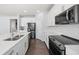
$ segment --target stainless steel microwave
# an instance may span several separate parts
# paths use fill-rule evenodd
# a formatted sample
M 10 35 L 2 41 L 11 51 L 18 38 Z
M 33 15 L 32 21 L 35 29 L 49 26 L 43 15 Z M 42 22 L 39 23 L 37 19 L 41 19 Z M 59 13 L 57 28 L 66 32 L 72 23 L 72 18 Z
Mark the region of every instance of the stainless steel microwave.
M 55 24 L 68 24 L 75 23 L 79 23 L 79 15 L 78 17 L 79 13 L 79 5 L 76 5 L 68 9 L 56 16 L 55 17 Z M 76 10 L 77 10 L 77 11 L 76 12 Z

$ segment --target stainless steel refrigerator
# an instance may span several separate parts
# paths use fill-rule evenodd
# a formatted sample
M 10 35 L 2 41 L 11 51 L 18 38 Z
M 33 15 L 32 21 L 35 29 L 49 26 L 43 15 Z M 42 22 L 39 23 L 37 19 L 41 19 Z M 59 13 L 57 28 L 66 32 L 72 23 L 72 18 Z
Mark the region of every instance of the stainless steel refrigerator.
M 36 39 L 36 23 L 27 23 L 28 27 L 28 32 L 30 32 L 30 36 L 29 34 L 30 39 Z

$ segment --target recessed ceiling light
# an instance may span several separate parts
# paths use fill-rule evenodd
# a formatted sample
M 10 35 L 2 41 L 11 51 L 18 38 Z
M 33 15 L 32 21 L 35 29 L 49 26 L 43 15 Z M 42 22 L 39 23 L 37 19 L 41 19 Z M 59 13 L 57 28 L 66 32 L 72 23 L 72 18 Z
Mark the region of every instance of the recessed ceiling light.
M 24 10 L 24 12 L 27 12 L 27 10 Z
M 39 10 L 35 11 L 38 13 L 41 11 Z

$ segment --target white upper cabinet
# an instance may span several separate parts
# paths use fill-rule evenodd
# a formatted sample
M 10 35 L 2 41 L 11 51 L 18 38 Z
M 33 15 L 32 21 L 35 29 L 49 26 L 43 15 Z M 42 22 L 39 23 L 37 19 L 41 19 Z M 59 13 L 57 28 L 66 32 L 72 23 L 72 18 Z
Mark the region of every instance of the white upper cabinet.
M 75 4 L 55 4 L 54 7 L 53 5 L 51 9 L 48 13 L 48 21 L 47 19 L 48 23 L 48 26 L 54 26 L 55 24 L 55 16 L 61 13 L 74 5 Z

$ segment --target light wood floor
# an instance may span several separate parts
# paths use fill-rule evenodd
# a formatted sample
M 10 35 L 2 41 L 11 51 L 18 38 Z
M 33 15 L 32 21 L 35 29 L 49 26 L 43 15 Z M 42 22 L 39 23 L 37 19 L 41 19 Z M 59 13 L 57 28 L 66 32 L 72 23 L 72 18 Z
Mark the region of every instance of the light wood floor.
M 31 39 L 29 48 L 27 52 L 26 51 L 26 55 L 49 55 L 49 52 L 47 47 L 45 43 L 42 41 L 38 39 Z

